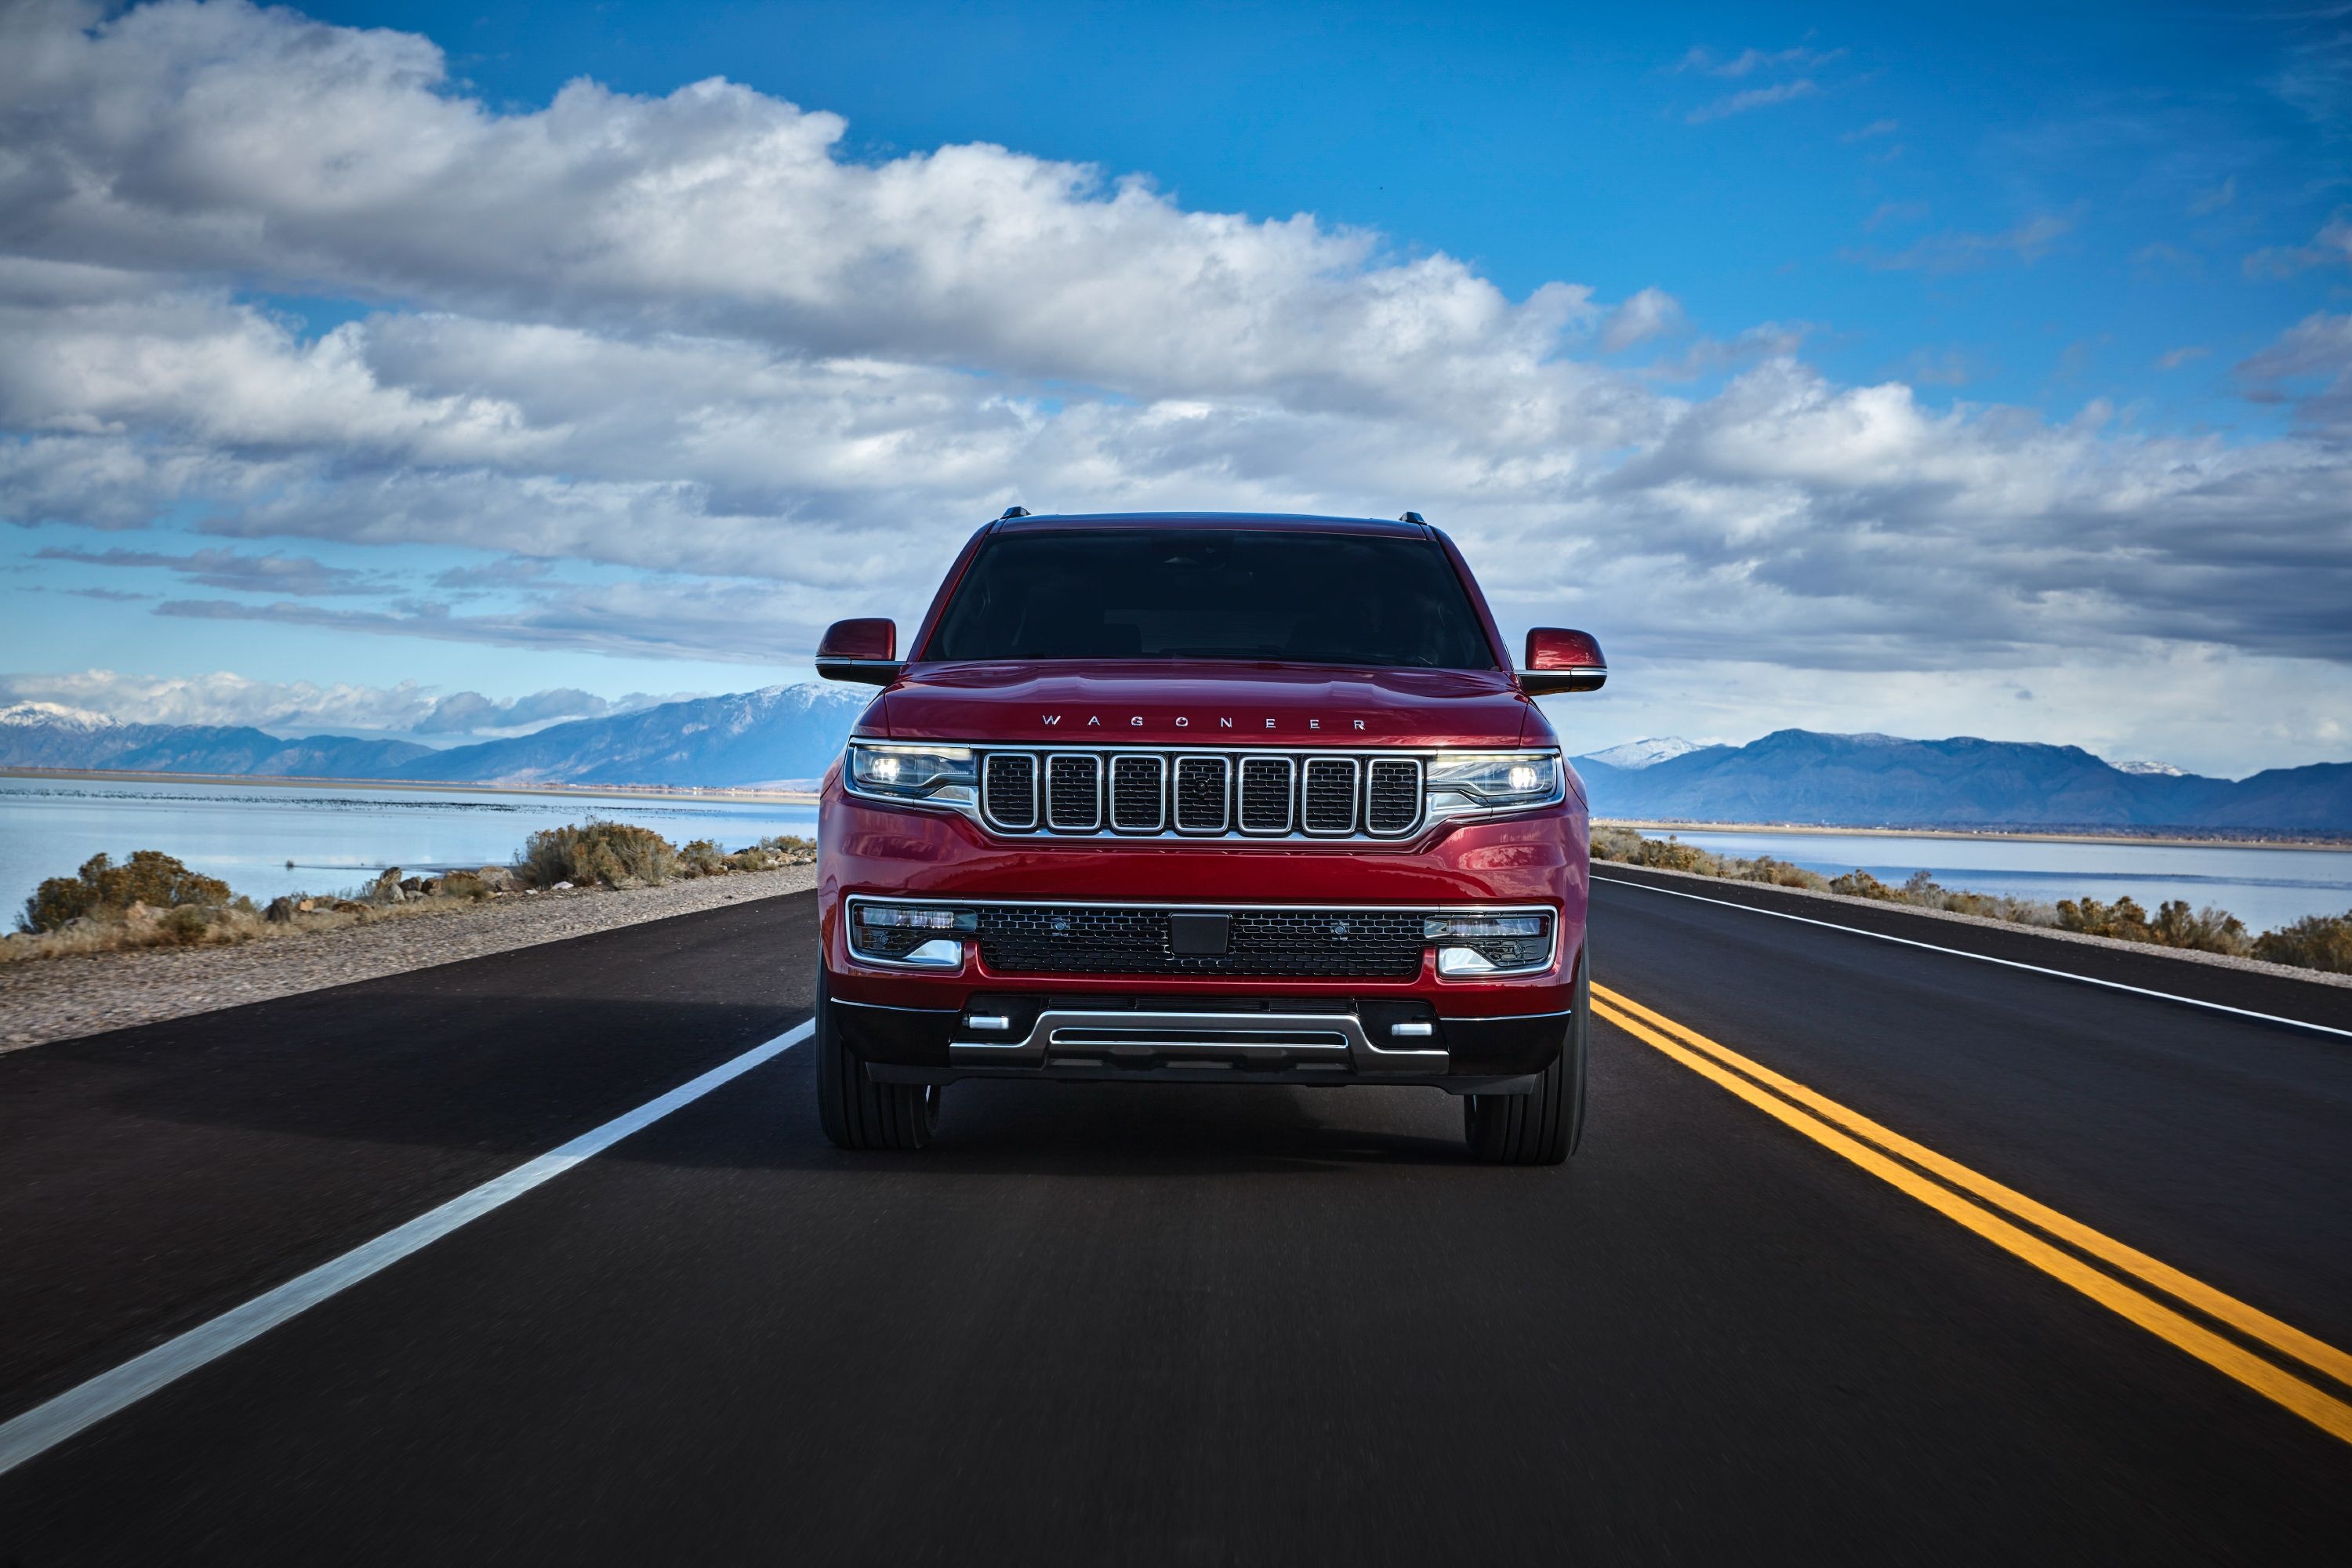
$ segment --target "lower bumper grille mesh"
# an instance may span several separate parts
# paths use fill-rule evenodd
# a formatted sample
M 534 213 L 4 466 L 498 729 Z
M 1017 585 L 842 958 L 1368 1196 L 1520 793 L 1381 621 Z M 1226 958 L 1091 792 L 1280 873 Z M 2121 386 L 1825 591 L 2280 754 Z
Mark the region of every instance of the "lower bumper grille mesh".
M 1317 910 L 1239 910 L 1233 913 L 1229 950 L 1219 955 L 1178 955 L 1171 951 L 1168 912 L 1164 910 L 1025 906 L 982 908 L 978 938 L 983 961 L 997 973 L 1239 975 L 1411 979 L 1421 972 L 1424 944 L 1421 914 L 1415 911 Z

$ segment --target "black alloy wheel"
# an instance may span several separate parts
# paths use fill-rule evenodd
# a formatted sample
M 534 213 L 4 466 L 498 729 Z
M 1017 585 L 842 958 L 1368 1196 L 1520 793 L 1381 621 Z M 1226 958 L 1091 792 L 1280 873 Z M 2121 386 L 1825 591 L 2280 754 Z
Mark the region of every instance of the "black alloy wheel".
M 1540 1075 L 1530 1093 L 1464 1096 L 1465 1140 L 1472 1159 L 1483 1163 L 1518 1165 L 1558 1165 L 1568 1160 L 1580 1140 L 1585 1096 L 1585 1073 L 1590 1031 L 1589 941 L 1579 957 L 1572 1013 L 1559 1055 Z

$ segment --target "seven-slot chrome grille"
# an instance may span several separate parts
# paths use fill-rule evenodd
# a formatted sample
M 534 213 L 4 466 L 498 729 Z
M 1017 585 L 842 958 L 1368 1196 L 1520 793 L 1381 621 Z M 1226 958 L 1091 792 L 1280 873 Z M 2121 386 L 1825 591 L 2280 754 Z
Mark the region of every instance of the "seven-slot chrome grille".
M 1424 808 L 1423 764 L 1419 758 L 1312 752 L 1061 751 L 987 749 L 981 757 L 981 816 L 996 833 L 1141 837 L 1224 837 L 1391 839 L 1408 837 L 1422 826 Z

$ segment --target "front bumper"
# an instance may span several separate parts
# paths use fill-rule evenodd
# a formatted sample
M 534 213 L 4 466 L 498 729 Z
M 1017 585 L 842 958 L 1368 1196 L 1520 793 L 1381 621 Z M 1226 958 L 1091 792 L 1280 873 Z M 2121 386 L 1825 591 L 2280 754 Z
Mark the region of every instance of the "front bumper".
M 964 817 L 882 805 L 842 794 L 837 773 L 827 781 L 820 827 L 820 929 L 835 1028 L 877 1079 L 939 1083 L 963 1077 L 1171 1078 L 1199 1081 L 1423 1083 L 1465 1092 L 1510 1092 L 1555 1060 L 1569 1030 L 1586 916 L 1586 822 L 1580 800 L 1520 816 L 1449 825 L 1404 843 L 1303 847 L 1275 844 L 995 840 Z M 862 962 L 849 952 L 844 919 L 848 900 L 860 894 L 895 900 L 1143 902 L 1210 910 L 1247 906 L 1538 907 L 1557 913 L 1552 964 L 1539 972 L 1487 979 L 1441 977 L 1428 960 L 1415 973 L 1381 978 L 1299 975 L 1153 975 L 992 971 L 974 942 L 957 968 L 923 972 Z M 971 1016 L 1005 1016 L 1006 1029 L 973 1028 Z M 1428 1025 L 1429 1034 L 1389 1032 L 1398 1022 Z
M 1559 1056 L 1573 1017 L 1568 1011 L 1519 1016 L 1444 1019 L 1424 1001 L 1354 997 L 1208 997 L 1158 995 L 1075 996 L 1041 992 L 976 994 L 964 1008 L 942 1011 L 833 1002 L 832 1026 L 880 1081 L 940 1083 L 975 1077 L 1346 1084 L 1434 1085 L 1458 1093 L 1521 1091 Z

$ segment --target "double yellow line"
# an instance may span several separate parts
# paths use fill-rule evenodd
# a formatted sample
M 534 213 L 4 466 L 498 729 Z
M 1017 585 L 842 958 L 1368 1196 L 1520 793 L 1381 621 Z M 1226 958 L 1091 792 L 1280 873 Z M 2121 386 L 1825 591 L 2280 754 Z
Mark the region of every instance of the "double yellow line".
M 1623 995 L 1596 984 L 1591 987 L 1594 1014 L 1904 1193 L 2347 1443 L 2352 1443 L 2352 1403 L 2310 1378 L 2310 1373 L 2352 1391 L 2352 1356 L 2193 1278 L 1958 1163 Z M 2273 1362 L 2208 1323 L 2227 1329 L 2281 1358 Z

